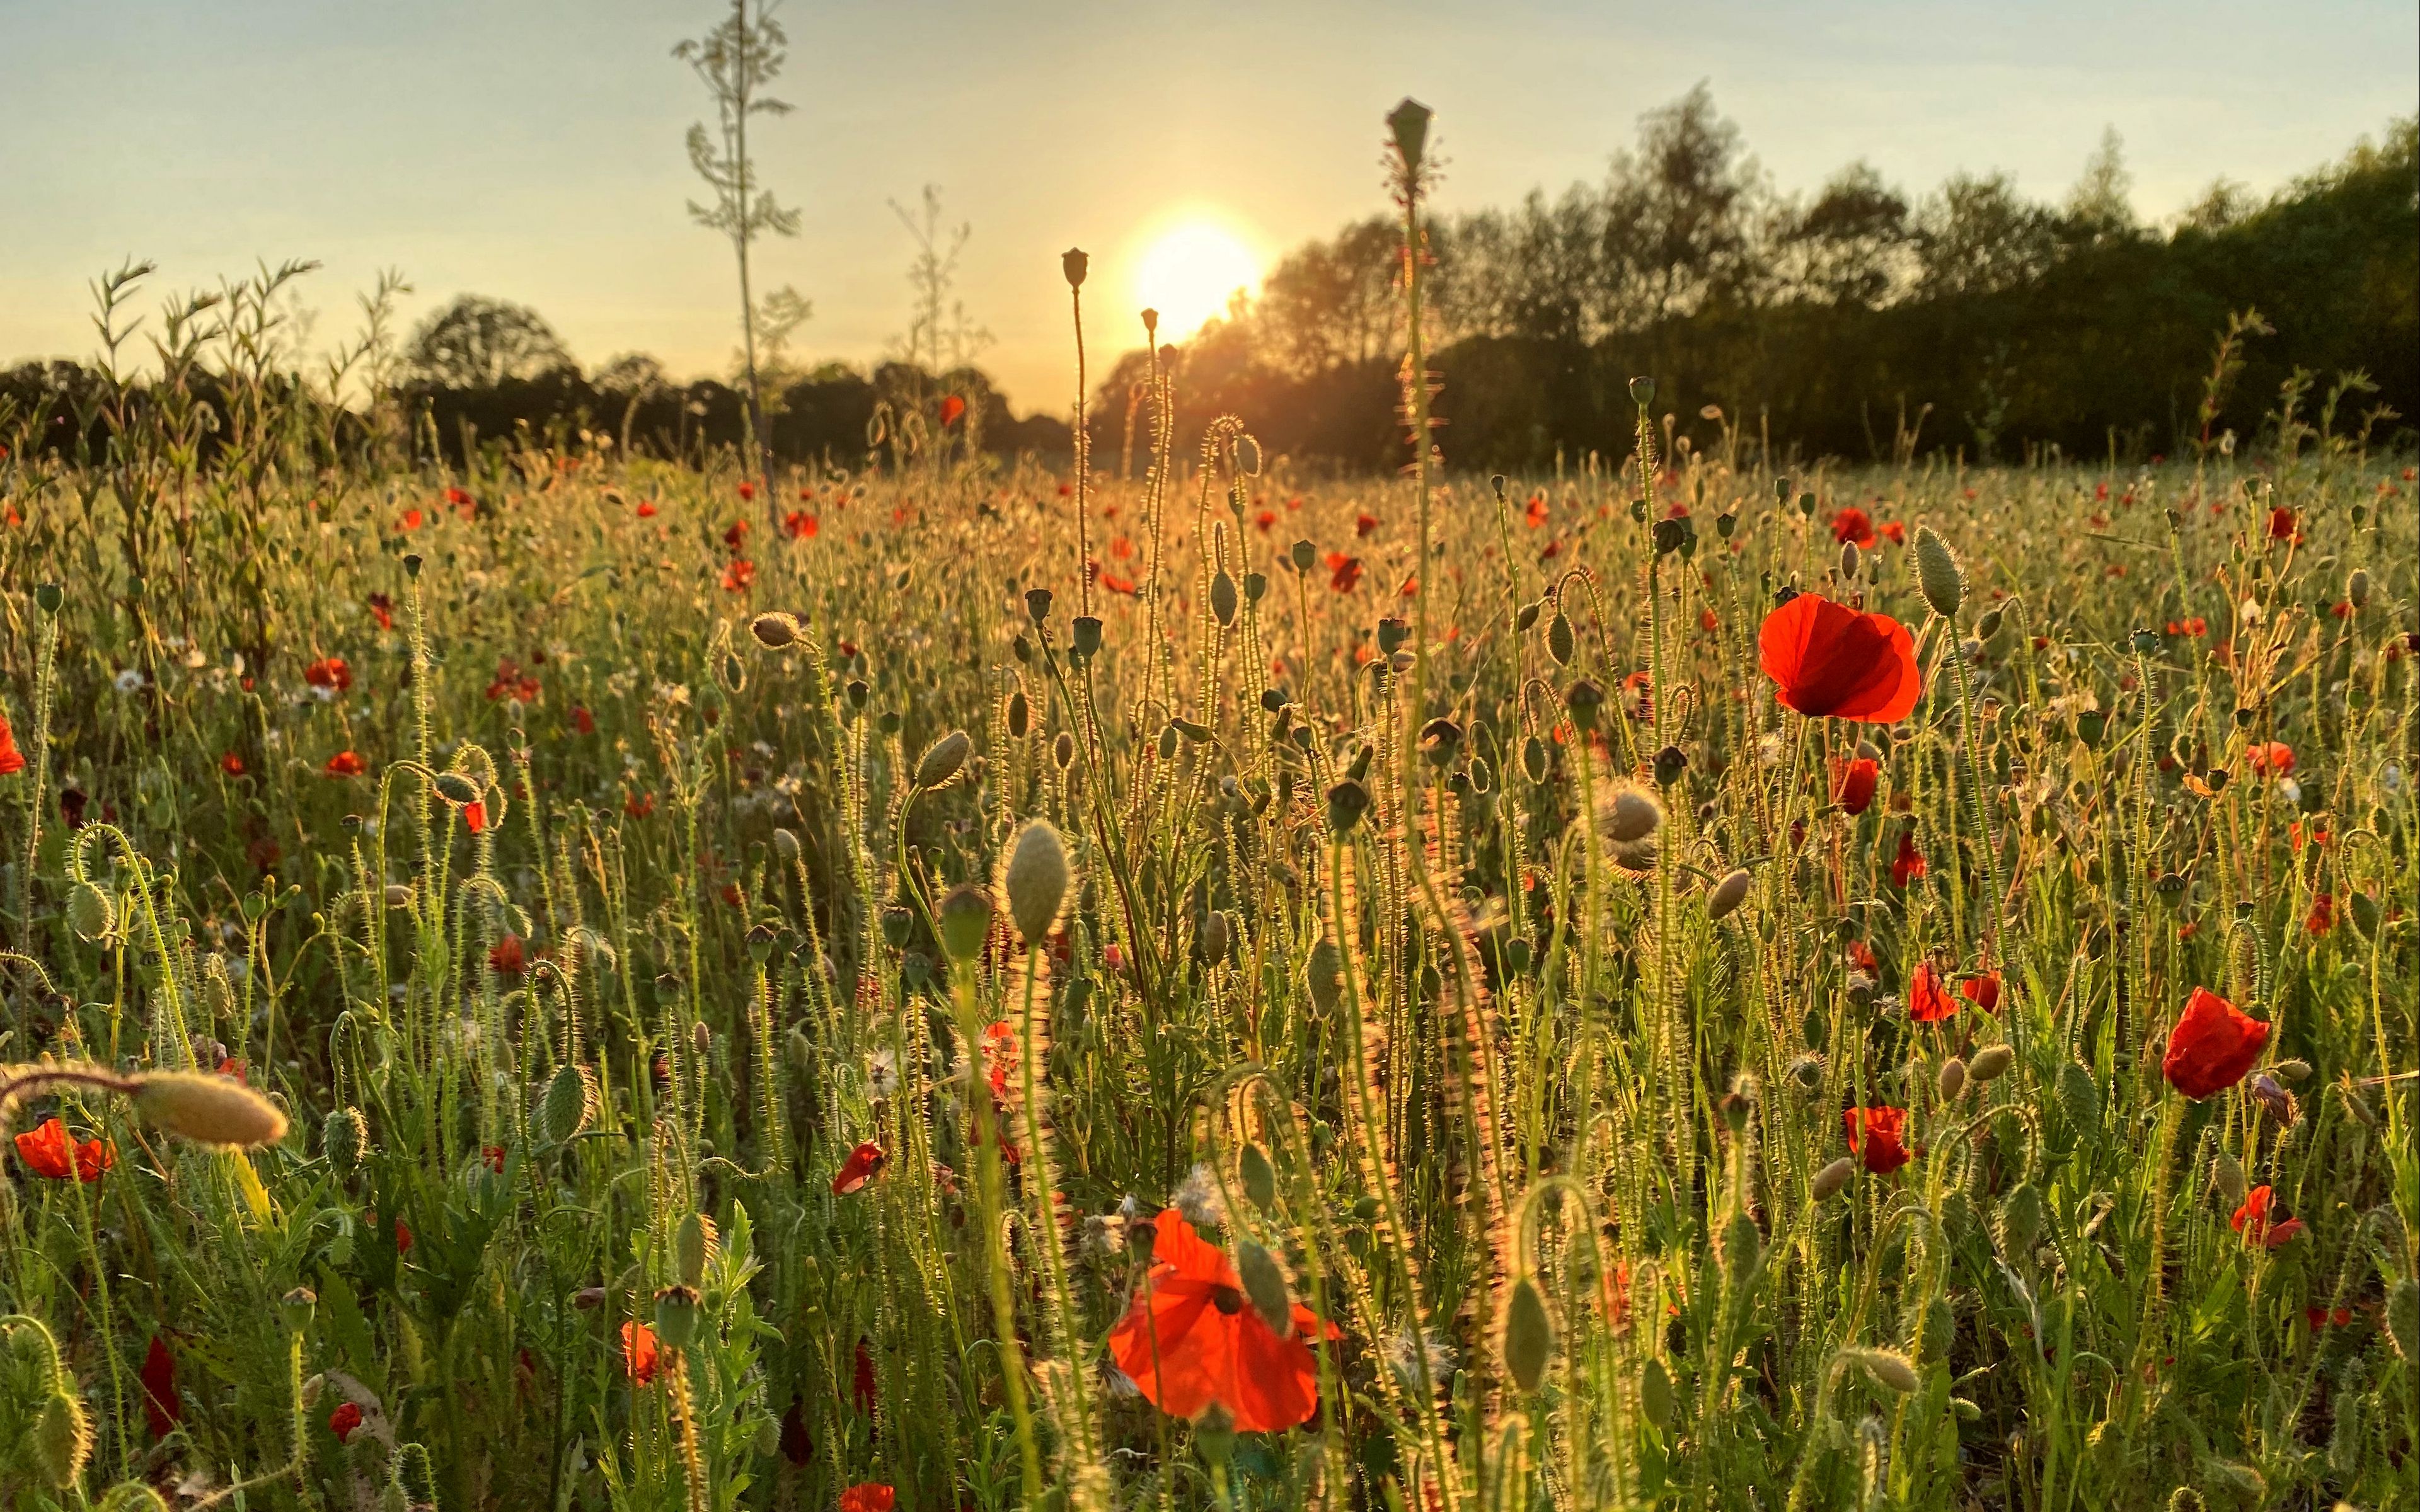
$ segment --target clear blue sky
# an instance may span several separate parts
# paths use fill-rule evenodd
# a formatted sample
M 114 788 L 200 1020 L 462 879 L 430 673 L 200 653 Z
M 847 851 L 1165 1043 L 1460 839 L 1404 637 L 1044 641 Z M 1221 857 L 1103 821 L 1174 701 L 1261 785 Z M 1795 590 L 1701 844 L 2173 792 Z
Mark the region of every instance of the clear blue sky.
M 1120 0 L 788 2 L 791 64 L 779 88 L 799 109 L 761 129 L 764 175 L 806 218 L 802 236 L 766 247 L 763 272 L 814 301 L 802 353 L 865 361 L 906 327 L 908 237 L 885 207 L 938 181 L 952 214 L 973 222 L 960 292 L 1000 343 L 985 359 L 1021 406 L 1060 407 L 1071 389 L 1057 253 L 1073 242 L 1094 253 L 1095 363 L 1114 355 L 1142 241 L 1188 206 L 1207 208 L 1269 255 L 1384 206 L 1377 170 L 1382 114 L 1407 92 L 1437 109 L 1447 208 L 1473 208 L 1597 175 L 1646 110 L 1705 80 L 1778 186 L 1805 190 L 1861 155 L 1912 193 L 1960 168 L 2005 168 L 2040 197 L 2062 194 L 2108 124 L 2123 133 L 2138 212 L 2169 215 L 2222 173 L 2264 191 L 2333 157 L 2420 100 L 2420 8 L 2408 0 L 1891 3 L 1723 0 L 1692 8 L 1509 0 L 1480 4 Z M 643 348 L 681 375 L 723 368 L 734 342 L 727 252 L 682 213 L 692 189 L 680 138 L 705 100 L 670 47 L 718 19 L 707 0 L 0 0 L 0 360 L 88 352 L 85 280 L 130 254 L 159 261 L 163 293 L 292 255 L 324 262 L 306 288 L 323 344 L 353 325 L 353 294 L 392 265 L 417 285 L 411 314 L 467 289 L 535 305 L 587 364 Z

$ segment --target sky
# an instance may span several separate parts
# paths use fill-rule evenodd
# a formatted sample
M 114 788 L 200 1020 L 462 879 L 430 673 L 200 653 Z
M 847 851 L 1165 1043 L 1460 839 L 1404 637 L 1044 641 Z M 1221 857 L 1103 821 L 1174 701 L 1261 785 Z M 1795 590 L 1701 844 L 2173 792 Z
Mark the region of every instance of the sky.
M 759 243 L 759 288 L 788 284 L 814 303 L 798 355 L 866 363 L 890 353 L 909 322 L 909 236 L 889 207 L 939 185 L 947 221 L 970 224 L 956 293 L 996 341 L 981 358 L 1020 409 L 1065 409 L 1076 387 L 1060 251 L 1088 249 L 1087 329 L 1094 374 L 1140 339 L 1136 272 L 1172 228 L 1213 224 L 1262 261 L 1388 206 L 1379 171 L 1384 115 L 1407 92 L 1435 109 L 1441 210 L 1477 208 L 1598 177 L 1644 113 L 1704 81 L 1778 188 L 1807 192 L 1858 157 L 1914 194 L 1958 170 L 2007 169 L 2034 196 L 2061 197 L 2108 126 L 2122 134 L 2138 214 L 2168 217 L 2222 175 L 2265 193 L 2420 105 L 2420 8 L 2407 0 L 2145 0 L 1714 1 L 1689 8 L 1551 0 L 1231 0 L 1216 6 L 1152 0 L 786 0 L 789 60 L 773 91 L 797 108 L 756 128 L 760 176 L 803 219 L 799 236 Z M 466 291 L 530 304 L 590 368 L 628 350 L 652 352 L 677 377 L 728 372 L 737 346 L 737 297 L 728 245 L 684 212 L 697 192 L 681 139 L 710 104 L 672 48 L 724 13 L 696 0 L 0 0 L 0 363 L 91 353 L 88 281 L 132 255 L 160 264 L 147 288 L 162 297 L 298 256 L 323 264 L 302 287 L 322 347 L 357 328 L 356 296 L 389 268 L 410 280 L 407 321 Z

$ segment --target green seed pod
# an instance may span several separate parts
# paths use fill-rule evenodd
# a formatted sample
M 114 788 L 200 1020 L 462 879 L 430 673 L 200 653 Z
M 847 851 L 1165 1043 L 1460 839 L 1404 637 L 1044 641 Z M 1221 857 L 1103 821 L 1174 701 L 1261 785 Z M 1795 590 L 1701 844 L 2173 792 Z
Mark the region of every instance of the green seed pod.
M 1063 840 L 1047 820 L 1035 819 L 1023 825 L 1011 844 L 1001 879 L 1001 889 L 1006 895 L 1010 913 L 1021 938 L 1030 949 L 1040 948 L 1055 930 L 1071 883 L 1071 870 Z
M 289 1330 L 298 1334 L 307 1332 L 313 1319 L 318 1299 L 311 1288 L 296 1287 L 284 1295 L 279 1304 L 282 1319 Z
M 1534 1280 L 1526 1274 L 1516 1280 L 1509 1300 L 1502 1332 L 1501 1353 L 1508 1372 L 1521 1391 L 1534 1393 L 1541 1387 L 1555 1347 L 1555 1333 L 1544 1299 Z
M 1366 789 L 1357 781 L 1348 779 L 1330 788 L 1326 795 L 1327 819 L 1331 830 L 1338 835 L 1349 833 L 1369 807 L 1371 801 Z
M 1258 1143 L 1247 1142 L 1238 1157 L 1238 1180 L 1249 1200 L 1264 1214 L 1273 1212 L 1276 1200 L 1276 1177 L 1266 1152 Z
M 654 1305 L 654 1325 L 659 1340 L 668 1348 L 684 1349 L 696 1338 L 702 1319 L 701 1296 L 696 1288 L 683 1284 L 661 1288 L 656 1295 Z
M 929 745 L 919 760 L 912 781 L 917 789 L 929 791 L 944 787 L 960 773 L 971 750 L 971 740 L 964 730 L 953 730 Z
M 1629 381 L 1628 390 L 1634 403 L 1643 410 L 1653 404 L 1656 388 L 1654 380 L 1649 377 L 1633 377 Z
M 541 1106 L 540 1131 L 551 1145 L 559 1146 L 571 1140 L 587 1128 L 597 1111 L 597 1094 L 594 1074 L 585 1065 L 567 1063 L 558 1070 L 548 1084 Z
M 1752 882 L 1752 875 L 1748 870 L 1742 868 L 1729 872 L 1707 893 L 1706 910 L 1710 920 L 1720 920 L 1734 912 L 1745 899 Z
M 1244 1290 L 1260 1318 L 1280 1337 L 1291 1336 L 1293 1329 L 1291 1298 L 1280 1267 L 1269 1250 L 1248 1238 L 1237 1244 L 1237 1268 Z
M 1965 586 L 1960 564 L 1948 546 L 1927 526 L 1919 526 L 1915 548 L 1919 588 L 1928 604 L 1946 619 L 1954 619 L 1962 604 Z
M 1842 1156 L 1835 1159 L 1817 1171 L 1810 1180 L 1809 1188 L 1810 1196 L 1818 1202 L 1827 1199 L 1840 1191 L 1854 1175 L 1856 1164 L 1851 1157 Z
M 1559 608 L 1548 625 L 1546 635 L 1546 646 L 1549 654 L 1558 666 L 1567 666 L 1575 653 L 1575 632 L 1566 614 Z
M 92 883 L 84 881 L 71 890 L 68 902 L 67 912 L 71 926 L 78 936 L 88 943 L 105 939 L 114 933 L 116 921 L 115 902 L 111 895 Z
M 348 1106 L 334 1110 L 323 1123 L 322 1137 L 323 1151 L 332 1169 L 340 1177 L 349 1176 L 359 1168 L 368 1139 L 365 1119 L 358 1109 Z
M 703 1213 L 692 1212 L 684 1216 L 675 1232 L 674 1248 L 676 1272 L 683 1285 L 694 1288 L 703 1286 L 706 1267 L 719 1247 L 719 1237 L 713 1221 Z
M 1969 1069 L 1962 1058 L 1952 1055 L 1939 1069 L 1936 1079 L 1936 1093 L 1940 1102 L 1947 1103 L 1955 1102 L 1964 1090 Z
M 1660 1429 L 1668 1426 L 1672 1418 L 1675 1402 L 1674 1387 L 1668 1368 L 1660 1358 L 1650 1356 L 1642 1371 L 1640 1384 L 1641 1410 L 1650 1423 Z
M 1314 543 L 1306 538 L 1294 543 L 1290 549 L 1289 559 L 1297 572 L 1308 573 L 1317 561 L 1317 549 Z
M 1590 679 L 1583 678 L 1574 681 L 1565 696 L 1566 706 L 1575 727 L 1585 734 L 1597 730 L 1604 695 L 1601 687 Z
M 1222 626 L 1232 626 L 1240 606 L 1236 581 L 1231 574 L 1222 568 L 1214 576 L 1209 594 L 1209 601 L 1213 613 Z
M 1103 642 L 1103 622 L 1096 616 L 1079 616 L 1071 624 L 1070 654 L 1079 660 L 1088 659 L 1098 652 Z
M 1080 288 L 1086 278 L 1089 267 L 1089 256 L 1083 250 L 1072 247 L 1063 254 L 1063 275 L 1072 289 Z
M 1395 147 L 1406 170 L 1416 175 L 1421 166 L 1426 138 L 1433 115 L 1429 108 L 1406 96 L 1389 115 L 1388 121 Z
M 962 963 L 973 962 L 981 952 L 996 910 L 987 887 L 966 882 L 952 888 L 942 899 L 936 912 L 936 923 L 942 949 L 954 960 Z
M 33 1462 L 53 1488 L 64 1490 L 78 1485 L 92 1449 L 92 1430 L 80 1401 L 62 1384 L 54 1382 L 35 1421 L 29 1443 Z
M 464 806 L 480 800 L 480 788 L 469 776 L 458 771 L 447 771 L 435 778 L 434 786 L 440 796 L 449 803 L 458 806 Z
M 2002 1043 L 1986 1046 L 1978 1052 L 1968 1069 L 1973 1080 L 1979 1085 L 1991 1083 L 2007 1072 L 2013 1064 L 2014 1053 L 2012 1046 Z

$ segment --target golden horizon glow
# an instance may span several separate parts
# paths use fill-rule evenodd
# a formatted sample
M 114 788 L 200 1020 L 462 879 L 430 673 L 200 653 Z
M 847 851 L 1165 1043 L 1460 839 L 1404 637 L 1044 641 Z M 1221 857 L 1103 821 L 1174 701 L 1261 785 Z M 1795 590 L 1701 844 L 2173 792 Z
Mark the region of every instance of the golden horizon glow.
M 1136 309 L 1152 308 L 1159 313 L 1158 335 L 1161 342 L 1182 342 L 1196 333 L 1205 322 L 1227 314 L 1232 297 L 1239 290 L 1256 290 L 1262 274 L 1262 256 L 1241 235 L 1210 213 L 1189 212 L 1148 237 L 1136 262 L 1132 289 Z

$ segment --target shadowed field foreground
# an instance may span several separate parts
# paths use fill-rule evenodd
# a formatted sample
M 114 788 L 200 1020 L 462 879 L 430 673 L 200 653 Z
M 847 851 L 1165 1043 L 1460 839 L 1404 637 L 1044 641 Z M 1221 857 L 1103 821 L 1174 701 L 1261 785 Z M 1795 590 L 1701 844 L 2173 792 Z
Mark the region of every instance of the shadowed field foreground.
M 2136 472 L 1905 467 L 1776 477 L 1723 452 L 1662 454 L 1651 384 L 1629 462 L 1495 486 L 1460 473 L 1308 487 L 1232 424 L 1129 486 L 968 455 L 946 408 L 898 415 L 857 472 L 697 473 L 579 437 L 489 445 L 456 472 L 267 380 L 232 386 L 215 468 L 195 471 L 172 395 L 119 415 L 105 455 L 0 458 L 7 1016 L 0 1075 L 0 1499 L 21 1506 L 594 1507 L 2066 1507 L 2410 1505 L 2414 1442 L 2413 473 L 2283 408 L 2262 443 Z

